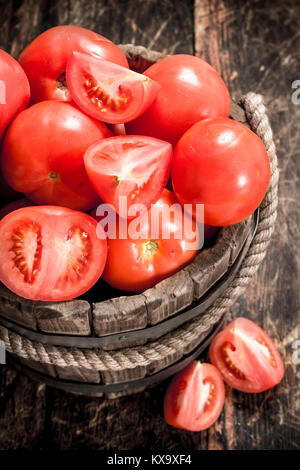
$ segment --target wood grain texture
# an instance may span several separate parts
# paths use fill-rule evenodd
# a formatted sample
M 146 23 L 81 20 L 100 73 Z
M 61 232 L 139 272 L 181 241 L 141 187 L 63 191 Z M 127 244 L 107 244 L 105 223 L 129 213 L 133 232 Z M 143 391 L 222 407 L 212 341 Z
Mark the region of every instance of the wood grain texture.
M 92 310 L 93 316 L 93 324 L 96 335 L 101 336 L 127 331 L 144 328 L 147 326 L 147 313 L 144 296 L 139 295 L 132 296 L 123 296 L 111 299 L 101 302 L 95 303 Z
M 91 333 L 90 320 L 91 308 L 88 302 L 81 300 L 76 300 L 56 303 L 48 302 L 31 301 L 21 298 L 9 290 L 0 283 L 0 314 L 4 317 L 29 328 L 34 330 L 38 330 L 42 332 L 49 332 L 58 334 L 79 335 L 88 335 Z
M 277 342 L 284 360 L 286 371 L 284 380 L 275 390 L 252 396 L 227 389 L 225 407 L 217 423 L 206 432 L 193 433 L 169 427 L 162 418 L 162 400 L 167 383 L 133 396 L 120 398 L 114 401 L 72 395 L 34 383 L 9 368 L 1 366 L 0 385 L 0 449 L 103 449 L 154 450 L 158 448 L 173 451 L 192 449 L 299 449 L 300 445 L 300 366 L 292 362 L 293 343 L 300 338 L 299 297 L 299 265 L 300 261 L 299 222 L 299 137 L 300 105 L 294 105 L 291 100 L 291 82 L 299 78 L 299 59 L 300 43 L 299 28 L 300 6 L 298 1 L 260 0 L 195 0 L 195 13 L 192 1 L 170 0 L 120 1 L 44 1 L 40 0 L 18 1 L 7 0 L 0 5 L 0 46 L 17 56 L 23 47 L 39 32 L 58 23 L 71 23 L 93 28 L 119 43 L 135 42 L 161 51 L 192 53 L 194 49 L 221 72 L 234 98 L 250 90 L 262 93 L 268 106 L 277 145 L 280 165 L 280 205 L 276 231 L 265 261 L 244 295 L 230 312 L 231 318 L 243 315 L 259 323 Z

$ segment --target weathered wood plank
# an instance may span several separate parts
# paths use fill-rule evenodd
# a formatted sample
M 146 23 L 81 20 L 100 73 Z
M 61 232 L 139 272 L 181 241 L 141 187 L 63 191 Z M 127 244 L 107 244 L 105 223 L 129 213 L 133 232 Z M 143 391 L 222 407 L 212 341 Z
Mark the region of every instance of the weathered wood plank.
M 136 295 L 132 296 L 124 296 L 93 304 L 92 314 L 93 316 L 93 324 L 96 335 L 102 336 L 115 333 L 127 331 L 144 328 L 147 326 L 147 312 L 145 304 L 145 299 L 140 295 Z
M 9 290 L 1 284 L 0 287 L 0 314 L 4 317 L 31 329 L 59 334 L 80 335 L 88 335 L 91 333 L 90 322 L 90 306 L 88 302 L 81 300 L 54 303 L 48 302 L 31 301 L 21 298 Z
M 168 278 L 160 282 L 150 289 L 146 290 L 143 294 L 146 300 L 146 304 L 148 315 L 148 324 L 153 325 L 169 317 L 182 310 L 191 304 L 193 299 L 193 282 L 187 272 L 182 270 L 172 276 L 172 279 Z
M 13 293 L 0 283 L 0 314 L 4 317 L 13 321 L 19 323 L 24 326 L 35 330 L 37 329 L 35 317 L 33 313 L 33 303 L 21 298 Z
M 74 301 L 51 303 L 40 303 L 36 305 L 33 312 L 36 319 L 37 329 L 43 332 L 62 334 L 87 336 L 91 334 L 90 319 L 91 309 L 90 305 L 87 301 L 79 300 L 74 300 Z
M 122 369 L 124 370 L 116 371 L 101 371 L 101 376 L 105 384 L 124 382 L 130 381 L 138 379 L 145 377 L 145 376 L 147 372 L 147 368 L 144 366 L 138 366 L 140 367 L 126 368 Z
M 55 366 L 55 370 L 58 378 L 65 380 L 82 382 L 95 383 L 101 383 L 99 371 L 89 369 L 70 366 L 68 367 Z
M 27 359 L 21 358 L 19 358 L 19 362 L 24 365 L 24 366 L 34 370 L 40 373 L 48 375 L 55 378 L 57 377 L 57 374 L 54 366 L 50 364 L 43 364 L 43 363 Z

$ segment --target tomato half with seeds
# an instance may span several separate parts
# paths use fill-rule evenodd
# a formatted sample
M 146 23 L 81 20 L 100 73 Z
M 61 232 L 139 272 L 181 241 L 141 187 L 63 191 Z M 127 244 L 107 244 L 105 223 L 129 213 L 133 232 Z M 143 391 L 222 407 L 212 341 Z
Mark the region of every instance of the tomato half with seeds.
M 172 154 L 172 148 L 171 144 L 153 138 L 142 136 L 119 136 L 105 139 L 89 147 L 84 156 L 85 169 L 95 189 L 102 200 L 106 203 L 112 204 L 122 217 L 130 217 L 130 209 L 133 204 L 143 204 L 146 209 L 159 198 L 169 178 Z M 132 213 L 131 217 L 136 216 Z M 124 207 L 124 198 L 126 203 Z
M 66 72 L 66 79 L 72 98 L 80 109 L 95 118 L 108 123 L 115 124 L 125 123 L 134 119 L 143 113 L 152 103 L 156 97 L 160 86 L 154 81 L 144 75 L 137 73 L 119 65 L 78 52 L 74 52 L 68 62 Z
M 284 373 L 283 363 L 277 348 L 266 332 L 249 319 L 239 317 L 231 323 L 222 331 L 215 336 L 210 346 L 209 353 L 211 362 L 218 368 L 227 384 L 236 389 L 244 392 L 255 393 L 262 392 L 275 386 L 282 380 Z
M 165 189 L 159 199 L 148 211 L 129 221 L 120 217 L 117 221 L 116 231 L 113 230 L 113 214 L 107 214 L 103 217 L 100 216 L 101 206 L 97 212 L 98 220 L 108 236 L 108 258 L 102 278 L 112 286 L 124 291 L 133 292 L 141 292 L 174 273 L 189 263 L 197 254 L 199 247 L 200 239 L 197 225 L 191 217 L 183 212 L 182 208 L 175 198 L 173 193 Z M 112 224 L 108 228 L 108 222 Z
M 69 300 L 81 295 L 91 288 L 101 276 L 105 264 L 107 253 L 107 243 L 104 236 L 99 238 L 96 233 L 97 225 L 96 221 L 87 214 L 56 206 L 40 206 L 19 209 L 9 214 L 0 221 L 0 248 L 2 256 L 0 267 L 0 281 L 15 293 L 27 299 L 47 301 L 60 301 Z
M 118 64 L 124 67 L 128 67 L 128 63 L 124 53 L 112 42 L 106 38 L 92 31 L 78 26 L 70 25 L 62 25 L 50 29 L 44 32 L 32 41 L 24 50 L 20 55 L 19 60 L 26 73 L 30 83 L 31 91 L 31 99 L 32 103 L 47 100 L 55 100 L 72 101 L 66 82 L 65 75 L 67 62 L 74 51 L 86 53 Z
M 68 207 L 73 209 L 86 211 L 96 206 L 99 199 L 88 178 L 84 165 L 83 157 L 85 152 L 90 145 L 106 137 L 111 136 L 111 133 L 103 123 L 93 119 L 82 112 L 74 105 L 70 103 L 54 101 L 45 101 L 36 104 L 20 113 L 10 126 L 4 140 L 2 151 L 2 168 L 4 176 L 11 187 L 17 191 L 24 193 L 29 199 L 38 204 L 57 205 Z
M 164 417 L 167 423 L 175 427 L 192 431 L 201 431 L 207 429 L 216 422 L 223 408 L 225 397 L 225 389 L 222 377 L 220 373 L 214 365 L 194 361 L 174 377 L 170 383 L 166 392 L 164 402 Z

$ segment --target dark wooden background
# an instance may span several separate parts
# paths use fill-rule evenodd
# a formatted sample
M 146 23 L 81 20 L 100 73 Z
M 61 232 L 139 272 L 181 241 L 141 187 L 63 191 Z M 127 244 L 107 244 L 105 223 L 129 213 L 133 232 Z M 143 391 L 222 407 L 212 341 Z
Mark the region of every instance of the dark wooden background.
M 208 61 L 222 74 L 234 99 L 251 90 L 264 94 L 277 144 L 280 169 L 280 204 L 276 230 L 265 261 L 246 292 L 230 313 L 231 318 L 243 315 L 259 323 L 276 340 L 284 359 L 286 373 L 283 381 L 275 390 L 252 396 L 227 389 L 226 404 L 219 421 L 207 431 L 199 433 L 180 431 L 165 425 L 162 416 L 162 407 L 165 384 L 143 393 L 113 401 L 75 396 L 32 382 L 8 367 L 0 366 L 0 449 L 158 449 L 294 449 L 300 449 L 300 364 L 293 364 L 293 342 L 300 338 L 299 293 L 299 181 L 300 141 L 299 137 L 300 105 L 291 103 L 292 82 L 300 78 L 300 3 L 296 0 L 173 0 L 68 0 L 45 1 L 41 0 L 0 1 L 0 47 L 17 57 L 25 45 L 45 29 L 60 24 L 74 24 L 93 29 L 118 43 L 135 43 L 168 53 L 195 53 Z

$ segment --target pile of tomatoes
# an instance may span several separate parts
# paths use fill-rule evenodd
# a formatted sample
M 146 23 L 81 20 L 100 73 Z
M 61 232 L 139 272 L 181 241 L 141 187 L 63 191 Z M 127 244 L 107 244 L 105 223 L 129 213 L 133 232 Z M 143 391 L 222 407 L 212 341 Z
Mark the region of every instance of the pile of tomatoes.
M 266 151 L 260 139 L 245 126 L 229 119 L 230 99 L 226 86 L 216 71 L 205 61 L 190 55 L 169 56 L 152 65 L 142 74 L 130 69 L 126 57 L 120 48 L 99 34 L 76 26 L 58 26 L 41 34 L 22 52 L 18 62 L 0 50 L 1 109 L 0 119 L 1 151 L 1 190 L 9 198 L 26 197 L 2 209 L 0 228 L 0 246 L 2 257 L 0 268 L 0 281 L 17 294 L 32 300 L 57 301 L 73 299 L 88 291 L 101 277 L 111 285 L 124 291 L 140 292 L 180 269 L 194 258 L 199 249 L 187 247 L 191 234 L 182 229 L 188 217 L 192 219 L 191 230 L 205 225 L 205 236 L 216 233 L 217 227 L 238 223 L 250 215 L 260 203 L 267 189 L 270 176 L 270 166 Z M 152 237 L 153 213 L 158 208 L 175 206 L 175 223 L 162 220 L 156 235 Z M 101 203 L 114 212 L 117 235 L 105 233 L 104 214 L 96 211 Z M 121 222 L 127 219 L 137 225 L 139 216 L 140 236 L 137 240 L 127 228 L 123 237 L 119 237 Z M 204 205 L 204 219 L 199 220 L 197 205 Z M 163 236 L 166 224 L 170 234 L 169 238 Z M 190 211 L 182 211 L 186 205 Z

